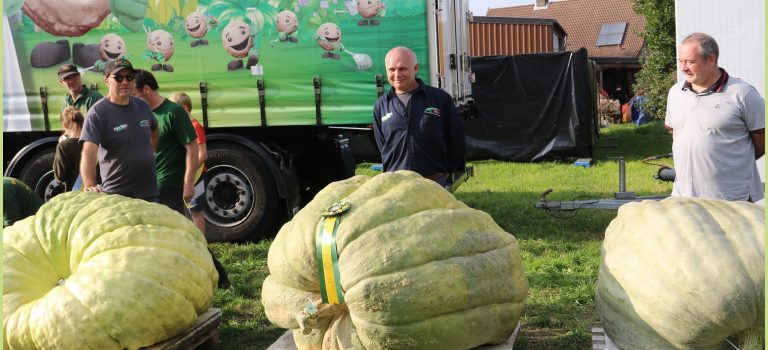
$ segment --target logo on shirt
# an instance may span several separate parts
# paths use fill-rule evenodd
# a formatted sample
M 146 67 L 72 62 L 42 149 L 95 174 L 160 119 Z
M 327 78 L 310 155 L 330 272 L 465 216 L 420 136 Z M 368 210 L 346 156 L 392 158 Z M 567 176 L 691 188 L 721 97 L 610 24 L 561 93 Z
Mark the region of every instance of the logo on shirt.
M 149 127 L 150 125 L 150 121 L 148 120 L 142 120 L 139 122 L 139 126 L 142 127 Z
M 426 108 L 424 112 L 425 114 L 434 116 L 439 117 L 441 116 L 441 113 L 439 109 L 434 107 L 428 107 L 430 108 Z
M 383 121 L 381 122 L 383 122 L 391 118 L 392 117 L 392 113 L 390 112 L 388 113 L 384 116 L 383 116 L 381 120 Z
M 127 124 L 123 124 L 113 128 L 114 132 L 120 132 L 125 130 L 129 127 L 128 126 Z

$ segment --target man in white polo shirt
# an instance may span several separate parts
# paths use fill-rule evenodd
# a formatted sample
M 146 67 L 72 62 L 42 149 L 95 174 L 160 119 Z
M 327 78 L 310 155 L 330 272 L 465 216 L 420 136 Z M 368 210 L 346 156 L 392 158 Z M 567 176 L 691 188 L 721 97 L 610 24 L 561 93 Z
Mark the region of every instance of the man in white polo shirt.
M 755 160 L 764 154 L 765 100 L 751 85 L 735 77 L 730 77 L 726 71 L 717 65 L 719 49 L 715 39 L 705 33 L 693 33 L 682 41 L 678 50 L 677 65 L 686 78 L 669 89 L 665 125 L 673 134 L 673 154 L 676 176 L 671 196 L 714 198 L 755 202 L 765 197 Z

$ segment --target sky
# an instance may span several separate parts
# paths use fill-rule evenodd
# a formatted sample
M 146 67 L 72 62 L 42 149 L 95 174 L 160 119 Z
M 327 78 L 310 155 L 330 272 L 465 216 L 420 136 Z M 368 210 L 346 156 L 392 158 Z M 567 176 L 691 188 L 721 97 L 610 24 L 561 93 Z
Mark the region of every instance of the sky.
M 470 10 L 475 16 L 485 16 L 488 8 L 493 8 L 514 6 L 523 5 L 530 5 L 535 3 L 535 0 L 469 0 L 469 4 Z

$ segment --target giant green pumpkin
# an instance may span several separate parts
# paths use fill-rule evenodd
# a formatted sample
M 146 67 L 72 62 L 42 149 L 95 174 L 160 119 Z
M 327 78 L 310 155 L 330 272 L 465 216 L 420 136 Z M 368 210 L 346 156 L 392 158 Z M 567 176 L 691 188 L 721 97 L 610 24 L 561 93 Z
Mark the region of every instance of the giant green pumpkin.
M 191 221 L 164 206 L 115 195 L 70 192 L 56 197 L 40 208 L 36 215 L 18 222 L 3 230 L 3 349 L 137 349 L 173 337 L 194 324 L 199 314 L 208 310 L 218 278 L 204 238 Z
M 293 329 L 294 341 L 299 349 L 467 349 L 487 343 L 498 343 L 508 338 L 523 313 L 528 286 L 518 245 L 514 237 L 499 227 L 488 214 L 468 207 L 438 185 L 412 172 L 399 171 L 371 177 L 359 176 L 329 185 L 280 230 L 269 250 L 268 263 L 270 274 L 264 282 L 262 299 L 268 319 L 279 327 Z M 320 286 L 315 238 L 323 211 L 341 199 L 350 204 L 350 209 L 341 215 L 337 235 L 338 266 L 345 304 L 331 307 L 319 301 Z M 321 310 L 313 325 L 300 328 L 309 308 L 309 303 Z
M 662 201 L 648 201 L 623 205 L 606 231 L 598 280 L 596 286 L 596 307 L 606 333 L 616 345 L 625 350 L 638 349 L 718 349 L 728 336 L 737 335 L 729 341 L 735 343 L 745 334 L 761 334 L 764 323 L 764 208 L 747 202 L 732 202 L 702 199 L 670 198 Z

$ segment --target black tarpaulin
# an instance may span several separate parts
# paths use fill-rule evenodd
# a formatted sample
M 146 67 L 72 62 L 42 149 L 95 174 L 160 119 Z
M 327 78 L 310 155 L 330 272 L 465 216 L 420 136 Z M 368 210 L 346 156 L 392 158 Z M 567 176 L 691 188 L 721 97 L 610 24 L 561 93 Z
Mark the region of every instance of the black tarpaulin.
M 467 159 L 494 159 L 527 162 L 563 157 L 591 157 L 594 145 L 598 138 L 597 93 L 594 70 L 588 59 L 586 49 L 581 49 L 575 52 L 502 56 L 472 57 L 471 62 L 472 70 L 475 74 L 475 82 L 472 87 L 472 94 L 475 101 L 472 119 L 466 121 Z

